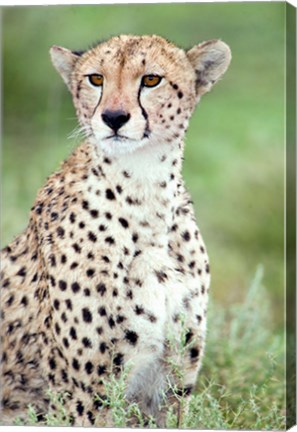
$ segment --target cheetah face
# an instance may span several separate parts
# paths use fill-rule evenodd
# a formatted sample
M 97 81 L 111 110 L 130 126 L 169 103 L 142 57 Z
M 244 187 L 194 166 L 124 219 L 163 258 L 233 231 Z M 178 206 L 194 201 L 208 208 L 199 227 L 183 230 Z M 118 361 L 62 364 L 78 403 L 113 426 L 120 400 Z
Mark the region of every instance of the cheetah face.
M 214 40 L 198 45 L 186 52 L 158 36 L 119 36 L 98 45 L 94 48 L 83 53 L 73 52 L 55 45 L 51 50 L 52 61 L 71 91 L 78 118 L 82 129 L 95 145 L 108 155 L 115 156 L 132 152 L 145 146 L 153 148 L 162 144 L 179 143 L 182 139 L 193 111 L 202 94 L 208 91 L 226 70 L 230 61 L 230 51 L 225 43 Z

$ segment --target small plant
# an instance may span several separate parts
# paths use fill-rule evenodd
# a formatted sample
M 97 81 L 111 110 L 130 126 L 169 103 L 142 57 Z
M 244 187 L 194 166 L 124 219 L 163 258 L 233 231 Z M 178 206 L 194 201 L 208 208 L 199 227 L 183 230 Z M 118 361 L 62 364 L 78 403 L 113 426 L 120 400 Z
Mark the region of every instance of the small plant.
M 36 426 L 71 426 L 71 419 L 66 410 L 64 405 L 65 403 L 65 399 L 69 397 L 69 393 L 60 393 L 56 394 L 49 389 L 46 394 L 49 398 L 50 403 L 55 405 L 56 409 L 54 412 L 50 412 L 41 417 L 40 413 L 36 409 L 33 405 L 28 405 L 27 415 L 23 418 L 17 417 L 13 423 L 17 426 L 27 425 Z
M 146 426 L 151 428 L 156 426 L 153 418 L 145 416 L 141 411 L 137 403 L 127 401 L 125 393 L 127 380 L 133 364 L 128 362 L 123 369 L 119 377 L 113 373 L 110 374 L 108 380 L 103 380 L 104 389 L 105 391 L 104 397 L 95 394 L 95 400 L 101 403 L 102 408 L 106 408 L 110 409 L 113 423 L 112 425 L 105 425 L 108 427 L 112 426 L 117 427 L 128 427 L 132 423 L 142 428 Z

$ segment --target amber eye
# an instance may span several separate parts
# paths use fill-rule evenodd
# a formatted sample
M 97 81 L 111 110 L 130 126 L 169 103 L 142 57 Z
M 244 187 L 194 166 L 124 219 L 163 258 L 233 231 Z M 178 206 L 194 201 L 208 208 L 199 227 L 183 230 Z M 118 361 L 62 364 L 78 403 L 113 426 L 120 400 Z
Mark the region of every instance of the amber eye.
M 163 78 L 157 75 L 144 75 L 142 79 L 142 86 L 147 87 L 154 87 L 158 85 L 161 81 L 162 79 Z
M 92 75 L 88 75 L 89 82 L 94 86 L 98 87 L 103 85 L 103 76 L 99 74 L 90 74 Z

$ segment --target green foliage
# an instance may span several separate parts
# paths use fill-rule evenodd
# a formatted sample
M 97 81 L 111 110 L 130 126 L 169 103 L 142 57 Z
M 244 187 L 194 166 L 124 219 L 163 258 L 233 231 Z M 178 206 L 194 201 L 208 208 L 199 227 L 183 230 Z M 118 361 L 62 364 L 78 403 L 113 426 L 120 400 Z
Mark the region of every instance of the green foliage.
M 275 430 L 285 430 L 284 344 L 284 337 L 273 334 L 268 324 L 271 316 L 271 310 L 267 295 L 262 285 L 263 268 L 259 267 L 248 291 L 245 301 L 232 306 L 226 309 L 214 303 L 210 305 L 208 338 L 206 346 L 206 354 L 196 390 L 188 403 L 186 397 L 181 396 L 168 378 L 168 387 L 180 407 L 176 414 L 171 405 L 166 406 L 166 428 L 197 429 Z M 118 378 L 111 374 L 109 379 L 104 382 L 105 388 L 105 396 L 96 395 L 95 399 L 101 402 L 103 408 L 110 408 L 112 423 L 107 427 L 156 427 L 155 419 L 144 416 L 136 403 L 129 403 L 125 397 L 125 387 L 130 367 L 129 364 Z M 63 397 L 51 394 L 49 398 L 59 406 L 57 412 L 46 416 L 46 425 L 69 425 L 67 414 L 63 407 Z M 29 406 L 27 424 L 37 424 L 37 415 L 33 408 Z M 177 370 L 177 363 L 172 363 L 172 374 L 182 377 L 182 370 Z M 18 420 L 16 424 L 25 424 Z M 183 408 L 186 413 L 182 416 Z

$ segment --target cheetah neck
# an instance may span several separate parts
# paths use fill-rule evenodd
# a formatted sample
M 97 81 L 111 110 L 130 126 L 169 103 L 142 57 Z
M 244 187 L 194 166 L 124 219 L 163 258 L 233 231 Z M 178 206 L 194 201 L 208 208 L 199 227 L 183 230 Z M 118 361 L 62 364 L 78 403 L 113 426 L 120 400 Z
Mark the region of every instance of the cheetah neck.
M 109 181 L 117 181 L 122 175 L 129 182 L 130 186 L 147 193 L 151 195 L 158 185 L 166 185 L 167 191 L 171 191 L 172 199 L 177 187 L 181 180 L 181 174 L 184 145 L 182 141 L 178 143 L 162 144 L 153 147 L 147 146 L 131 153 L 114 157 L 107 156 L 100 152 L 96 146 L 94 149 L 95 157 L 100 165 L 104 167 L 104 171 Z

